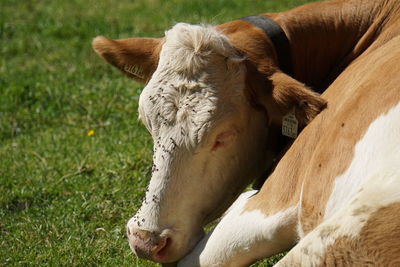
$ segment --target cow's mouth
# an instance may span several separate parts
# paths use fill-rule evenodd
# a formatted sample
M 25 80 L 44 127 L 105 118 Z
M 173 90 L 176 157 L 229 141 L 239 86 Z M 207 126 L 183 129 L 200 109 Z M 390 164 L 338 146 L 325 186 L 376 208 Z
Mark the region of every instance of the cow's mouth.
M 172 239 L 169 237 L 165 237 L 167 238 L 163 239 L 163 243 L 164 243 L 162 248 L 157 252 L 155 254 L 153 257 L 154 261 L 161 262 L 162 262 L 165 257 L 167 256 L 168 250 L 171 246 L 172 242 Z

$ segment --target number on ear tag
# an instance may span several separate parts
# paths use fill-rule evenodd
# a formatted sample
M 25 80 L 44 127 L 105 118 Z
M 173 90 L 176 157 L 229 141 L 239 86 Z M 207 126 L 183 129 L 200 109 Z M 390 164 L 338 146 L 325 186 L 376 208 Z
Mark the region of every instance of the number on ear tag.
M 298 121 L 293 112 L 292 111 L 290 112 L 282 118 L 282 135 L 287 136 L 292 138 L 296 138 L 298 134 Z
M 142 68 L 140 66 L 136 65 L 124 65 L 124 71 L 129 73 L 135 76 L 136 76 L 141 79 L 144 79 L 144 72 Z

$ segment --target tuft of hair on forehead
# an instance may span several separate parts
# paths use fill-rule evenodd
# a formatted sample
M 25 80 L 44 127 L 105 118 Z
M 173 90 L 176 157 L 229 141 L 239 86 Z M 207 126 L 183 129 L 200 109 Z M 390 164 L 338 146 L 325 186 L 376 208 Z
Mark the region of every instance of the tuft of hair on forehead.
M 212 26 L 200 25 L 192 25 L 184 23 L 178 23 L 171 29 L 165 33 L 166 39 L 162 53 L 168 58 L 169 68 L 173 68 L 174 71 L 182 72 L 191 75 L 195 74 L 198 71 L 203 69 L 215 59 L 218 58 L 240 59 L 241 57 L 237 51 L 230 43 L 227 37 L 217 30 Z

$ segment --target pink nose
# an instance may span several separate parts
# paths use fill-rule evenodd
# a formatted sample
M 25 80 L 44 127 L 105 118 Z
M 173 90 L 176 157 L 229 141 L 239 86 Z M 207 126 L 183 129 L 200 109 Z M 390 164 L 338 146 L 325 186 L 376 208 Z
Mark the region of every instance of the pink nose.
M 138 257 L 148 259 L 159 262 L 161 262 L 166 254 L 165 252 L 170 245 L 171 241 L 170 237 L 165 236 L 161 236 L 157 233 L 151 232 L 144 230 L 134 229 L 134 230 L 127 228 L 127 233 L 130 245 L 133 251 Z

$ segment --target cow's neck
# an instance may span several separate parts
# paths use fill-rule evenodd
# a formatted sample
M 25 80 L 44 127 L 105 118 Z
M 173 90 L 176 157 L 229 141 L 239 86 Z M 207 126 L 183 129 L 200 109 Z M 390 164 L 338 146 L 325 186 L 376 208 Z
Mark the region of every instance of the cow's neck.
M 296 8 L 287 12 L 278 13 L 270 15 L 285 31 L 290 41 L 292 52 L 292 58 L 294 77 L 312 87 L 317 91 L 323 92 L 327 87 L 341 72 L 348 64 L 368 48 L 371 43 L 375 40 L 378 28 L 374 29 L 373 24 L 382 25 L 378 19 L 378 11 L 382 1 L 351 0 L 349 1 L 332 1 L 313 3 Z

